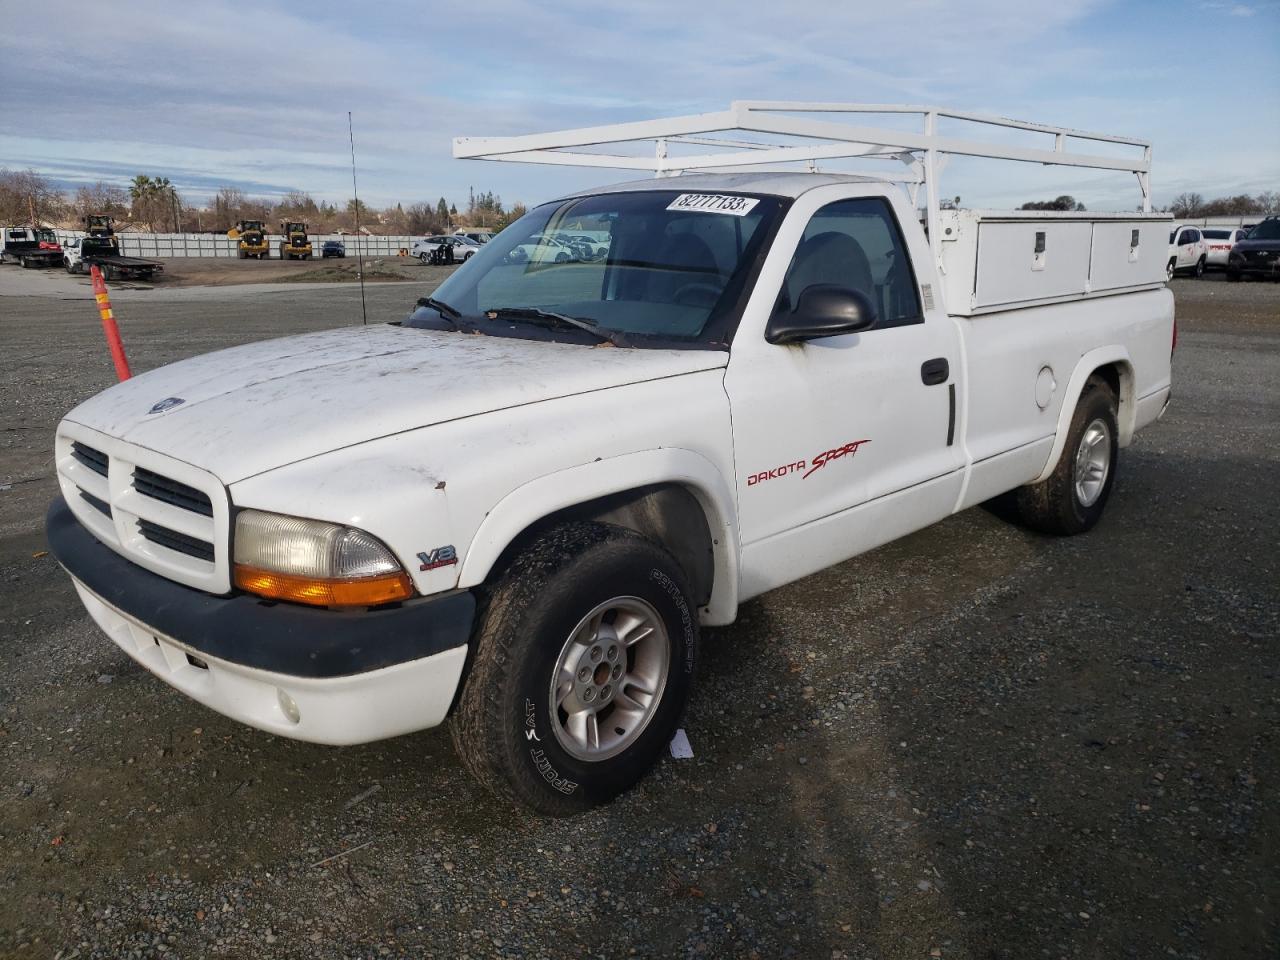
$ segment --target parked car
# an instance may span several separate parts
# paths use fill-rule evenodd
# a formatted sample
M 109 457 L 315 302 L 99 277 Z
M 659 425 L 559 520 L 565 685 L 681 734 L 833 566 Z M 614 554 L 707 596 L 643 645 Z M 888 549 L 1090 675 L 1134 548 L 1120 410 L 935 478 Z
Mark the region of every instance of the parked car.
M 1247 236 L 1237 241 L 1230 253 L 1227 268 L 1227 278 L 1235 281 L 1242 277 L 1280 280 L 1280 217 L 1269 217 L 1251 229 Z
M 584 252 L 580 246 L 570 241 L 566 237 L 549 233 L 537 233 L 529 236 L 519 243 L 512 246 L 505 256 L 506 262 L 561 263 L 591 259 Z
M 1228 265 L 1230 252 L 1236 242 L 1248 234 L 1248 229 L 1241 227 L 1205 227 L 1200 231 L 1207 245 L 1207 252 L 1206 269 L 1227 269 Z
M 1175 225 L 1169 236 L 1169 247 L 1166 271 L 1167 279 L 1172 280 L 1177 273 L 1191 271 L 1197 279 L 1203 275 L 1207 263 L 1208 249 L 1199 228 L 1183 225 Z
M 480 249 L 480 243 L 469 238 L 453 235 L 437 235 L 413 241 L 411 248 L 411 255 L 418 258 L 424 263 L 429 263 L 434 253 L 439 246 L 446 245 L 452 248 L 454 262 L 465 262 Z
M 602 241 L 584 234 L 569 234 L 561 238 L 576 249 L 583 260 L 594 260 L 603 258 L 608 254 L 609 244 L 607 240 Z
M 321 250 L 321 258 L 345 258 L 345 245 L 342 241 L 334 240 L 328 240 L 323 243 Z

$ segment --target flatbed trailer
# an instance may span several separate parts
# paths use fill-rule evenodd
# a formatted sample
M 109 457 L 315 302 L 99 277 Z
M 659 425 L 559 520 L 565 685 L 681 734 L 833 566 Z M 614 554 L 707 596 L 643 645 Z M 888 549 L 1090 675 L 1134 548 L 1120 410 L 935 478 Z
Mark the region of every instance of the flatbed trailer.
M 39 235 L 40 231 L 27 227 L 5 227 L 0 245 L 0 263 L 11 262 L 20 264 L 23 268 L 44 268 L 56 266 L 62 262 L 62 250 L 43 245 Z

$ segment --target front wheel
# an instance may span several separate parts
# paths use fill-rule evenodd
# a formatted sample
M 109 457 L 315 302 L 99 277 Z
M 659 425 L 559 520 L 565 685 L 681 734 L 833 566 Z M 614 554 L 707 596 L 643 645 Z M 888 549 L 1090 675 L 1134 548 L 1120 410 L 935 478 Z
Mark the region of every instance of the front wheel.
M 1023 486 L 1014 492 L 1019 519 L 1025 526 L 1044 533 L 1069 535 L 1086 532 L 1099 521 L 1111 491 L 1115 476 L 1118 451 L 1117 401 L 1109 384 L 1099 376 L 1092 376 L 1086 383 L 1071 421 L 1065 446 L 1053 473 L 1043 482 Z
M 636 783 L 656 762 L 675 731 L 693 682 L 698 635 L 696 614 L 682 569 L 664 549 L 629 530 L 599 523 L 574 523 L 550 530 L 519 555 L 487 596 L 474 638 L 473 664 L 450 725 L 455 746 L 464 765 L 487 789 L 548 815 L 567 816 L 604 803 Z
M 425 265 L 430 263 L 430 255 L 427 253 L 421 253 L 419 256 L 420 261 Z

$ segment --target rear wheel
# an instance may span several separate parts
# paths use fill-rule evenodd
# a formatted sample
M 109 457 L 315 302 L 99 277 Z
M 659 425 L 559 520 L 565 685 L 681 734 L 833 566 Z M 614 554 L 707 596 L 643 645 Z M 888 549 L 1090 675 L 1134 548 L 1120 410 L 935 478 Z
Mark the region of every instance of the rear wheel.
M 1015 493 L 1018 517 L 1025 526 L 1044 533 L 1068 535 L 1086 532 L 1098 523 L 1106 504 L 1115 478 L 1118 450 L 1117 401 L 1110 387 L 1101 377 L 1092 376 L 1086 383 L 1073 415 L 1065 447 L 1052 474 L 1044 481 L 1019 488 Z
M 1176 258 L 1170 258 L 1167 265 L 1166 272 L 1166 276 L 1167 280 L 1171 280 L 1175 277 L 1177 263 Z
M 605 802 L 636 783 L 658 759 L 674 732 L 692 685 L 698 634 L 696 616 L 682 570 L 665 550 L 631 531 L 599 523 L 575 523 L 550 530 L 521 553 L 491 591 L 477 625 L 472 666 L 450 725 L 455 746 L 465 766 L 487 789 L 548 815 L 567 816 Z
M 1202 256 L 1197 262 L 1195 266 L 1194 275 L 1197 279 L 1202 278 L 1205 272 L 1206 264 L 1206 258 Z

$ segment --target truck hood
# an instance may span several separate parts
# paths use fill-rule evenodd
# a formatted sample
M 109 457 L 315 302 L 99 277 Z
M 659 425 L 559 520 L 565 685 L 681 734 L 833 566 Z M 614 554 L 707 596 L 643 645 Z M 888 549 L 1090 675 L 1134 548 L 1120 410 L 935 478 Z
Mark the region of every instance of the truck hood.
M 526 404 L 722 367 L 729 356 L 723 351 L 606 348 L 424 330 L 382 325 L 365 328 L 347 328 L 246 345 L 188 359 L 143 374 L 116 385 L 76 407 L 66 419 L 208 470 L 227 485 L 289 463 L 396 433 Z

